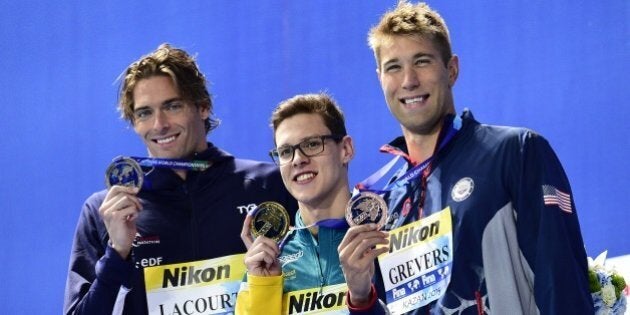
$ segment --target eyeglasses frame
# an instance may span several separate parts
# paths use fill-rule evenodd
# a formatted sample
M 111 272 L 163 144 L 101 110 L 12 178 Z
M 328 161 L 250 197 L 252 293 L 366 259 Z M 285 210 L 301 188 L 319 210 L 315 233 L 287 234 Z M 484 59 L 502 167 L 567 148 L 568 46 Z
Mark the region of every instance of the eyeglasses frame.
M 295 155 L 296 150 L 299 150 L 301 153 L 303 155 L 310 158 L 318 155 L 325 151 L 325 141 L 329 139 L 334 141 L 338 144 L 346 135 L 331 134 L 329 135 L 324 135 L 314 136 L 306 138 L 298 143 L 294 145 L 288 145 L 292 150 L 292 156 L 290 160 L 285 162 L 281 162 L 277 149 L 279 148 L 275 148 L 269 151 L 269 154 L 274 163 L 279 166 L 285 165 L 294 161 Z M 319 138 L 322 142 L 322 150 L 319 152 L 311 155 L 307 154 L 302 150 L 301 145 L 307 141 L 315 138 Z

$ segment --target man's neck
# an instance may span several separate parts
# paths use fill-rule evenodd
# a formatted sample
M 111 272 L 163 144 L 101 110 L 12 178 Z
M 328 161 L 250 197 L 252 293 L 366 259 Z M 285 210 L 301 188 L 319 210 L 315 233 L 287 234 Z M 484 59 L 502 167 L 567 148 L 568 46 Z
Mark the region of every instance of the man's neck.
M 345 187 L 344 189 L 340 189 L 335 195 L 334 198 L 321 202 L 315 205 L 304 204 L 300 202 L 298 202 L 300 214 L 304 225 L 307 226 L 326 219 L 340 219 L 345 217 L 345 210 L 350 199 L 350 193 L 349 188 Z M 310 227 L 309 229 L 312 234 L 316 236 L 318 233 L 318 226 Z
M 186 180 L 187 170 L 183 170 L 176 169 L 172 170 L 183 180 L 185 181 Z
M 416 163 L 420 163 L 431 157 L 433 155 L 439 136 L 441 127 L 436 129 L 436 130 L 429 134 L 416 134 L 411 132 L 407 130 L 403 130 L 403 134 L 405 139 L 409 157 Z
M 203 143 L 199 145 L 196 152 L 192 154 L 188 157 L 183 157 L 177 158 L 180 160 L 194 160 L 198 153 L 205 152 L 208 148 L 208 144 L 207 142 L 203 142 Z M 186 180 L 188 170 L 177 169 L 173 169 L 173 170 L 182 180 Z M 153 157 L 150 152 L 149 151 L 149 156 Z M 210 167 L 211 163 L 209 163 Z

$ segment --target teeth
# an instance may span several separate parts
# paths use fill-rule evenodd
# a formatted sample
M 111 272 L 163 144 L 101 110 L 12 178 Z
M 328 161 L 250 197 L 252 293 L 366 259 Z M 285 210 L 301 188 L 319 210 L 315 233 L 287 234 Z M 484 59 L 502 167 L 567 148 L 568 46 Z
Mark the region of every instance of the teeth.
M 424 98 L 422 95 L 421 97 L 417 97 L 408 99 L 405 99 L 404 102 L 406 104 L 408 104 L 416 102 L 420 102 L 424 100 Z
M 171 136 L 171 137 L 160 139 L 156 139 L 156 141 L 158 144 L 162 144 L 169 143 L 175 140 L 176 137 L 175 136 Z
M 312 173 L 305 173 L 298 176 L 297 176 L 296 180 L 298 181 L 302 181 L 310 179 L 314 177 L 314 174 Z

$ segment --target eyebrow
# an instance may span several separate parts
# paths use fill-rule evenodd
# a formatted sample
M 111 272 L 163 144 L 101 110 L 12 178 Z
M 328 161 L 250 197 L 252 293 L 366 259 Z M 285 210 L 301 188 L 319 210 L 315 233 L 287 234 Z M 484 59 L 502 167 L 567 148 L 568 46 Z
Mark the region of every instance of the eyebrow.
M 433 59 L 435 59 L 436 58 L 434 54 L 422 52 L 418 52 L 420 53 L 417 53 L 412 56 L 412 60 L 414 60 L 423 57 L 427 57 Z M 400 61 L 399 58 L 394 58 L 387 61 L 382 64 L 382 67 L 385 67 L 390 64 L 396 63 Z
M 312 136 L 307 136 L 300 139 L 299 139 L 297 143 L 293 144 L 283 144 L 277 147 L 277 148 L 281 148 L 291 146 L 293 146 L 303 142 L 303 141 L 308 140 L 314 138 L 318 138 L 324 135 L 310 135 Z
M 171 103 L 180 101 L 183 102 L 183 99 L 180 97 L 174 97 L 176 98 L 172 98 L 167 100 L 162 103 L 162 105 L 166 105 Z
M 434 59 L 436 58 L 434 54 L 429 53 L 425 53 L 421 52 L 422 53 L 418 53 L 413 56 L 413 59 L 415 59 L 423 57 L 428 57 L 432 59 Z
M 180 96 L 172 98 L 166 100 L 160 104 L 160 107 L 171 103 L 179 101 L 183 101 L 183 100 Z M 134 112 L 138 110 L 149 108 L 152 107 L 149 105 L 143 105 L 134 108 Z
M 395 59 L 391 59 L 383 63 L 382 66 L 383 68 L 389 65 L 389 64 L 393 64 L 398 62 L 399 59 L 397 58 L 393 58 Z

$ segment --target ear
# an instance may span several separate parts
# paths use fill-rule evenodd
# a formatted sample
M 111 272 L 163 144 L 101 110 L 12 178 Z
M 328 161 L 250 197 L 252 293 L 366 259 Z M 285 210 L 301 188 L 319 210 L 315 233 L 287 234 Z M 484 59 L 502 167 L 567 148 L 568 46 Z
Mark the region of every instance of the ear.
M 447 65 L 447 67 L 449 78 L 449 87 L 453 87 L 458 77 L 459 69 L 459 64 L 458 57 L 457 55 L 453 55 L 449 61 Z
M 199 104 L 196 108 L 198 112 L 202 119 L 202 120 L 206 120 L 209 116 L 210 115 L 209 104 Z
M 353 159 L 355 152 L 352 138 L 348 135 L 346 135 L 341 141 L 342 150 L 341 151 L 341 159 L 344 165 L 346 165 Z

